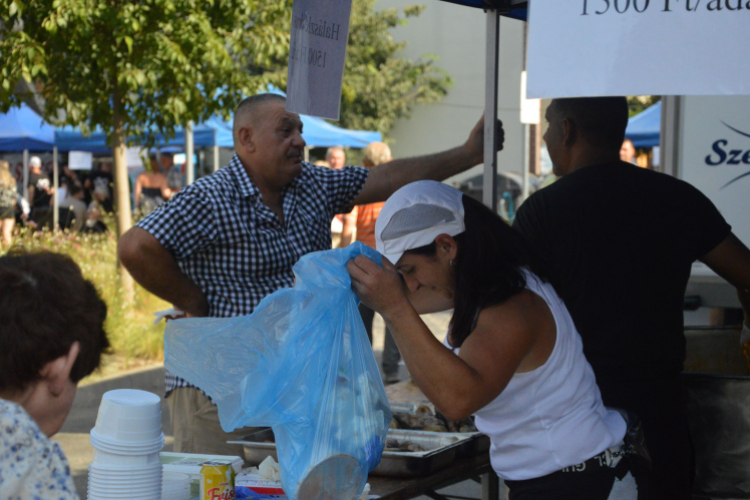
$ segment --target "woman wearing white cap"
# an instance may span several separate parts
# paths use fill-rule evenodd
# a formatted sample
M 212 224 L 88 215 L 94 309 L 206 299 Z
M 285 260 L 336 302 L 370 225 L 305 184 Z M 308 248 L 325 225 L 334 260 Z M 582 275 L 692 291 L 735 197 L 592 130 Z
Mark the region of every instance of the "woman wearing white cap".
M 432 181 L 421 181 L 406 186 L 394 193 L 383 207 L 375 227 L 377 249 L 385 256 L 383 268 L 361 255 L 347 264 L 355 291 L 365 304 L 380 313 L 393 333 L 413 380 L 447 419 L 459 420 L 473 414 L 477 428 L 491 437 L 491 460 L 494 469 L 510 488 L 510 499 L 645 499 L 646 453 L 632 426 L 630 430 L 622 414 L 604 407 L 592 370 L 583 354 L 581 339 L 566 307 L 547 280 L 543 264 L 535 257 L 521 235 L 483 205 L 447 185 Z M 454 309 L 445 345 L 437 341 L 418 314 Z

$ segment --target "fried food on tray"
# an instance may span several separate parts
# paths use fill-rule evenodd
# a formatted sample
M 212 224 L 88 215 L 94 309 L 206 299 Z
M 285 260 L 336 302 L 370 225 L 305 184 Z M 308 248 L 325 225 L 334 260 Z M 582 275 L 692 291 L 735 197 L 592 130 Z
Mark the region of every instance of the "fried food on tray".
M 412 442 L 406 441 L 399 441 L 395 439 L 391 438 L 386 440 L 385 451 L 398 452 L 419 452 L 428 451 L 424 447 L 418 444 Z
M 474 424 L 473 417 L 469 417 L 459 421 L 449 421 L 443 415 L 438 412 L 433 412 L 433 409 L 426 405 L 422 405 L 417 408 L 414 413 L 404 412 L 393 412 L 393 417 L 390 428 L 394 429 L 419 430 L 433 432 L 444 432 L 465 433 L 478 432 Z

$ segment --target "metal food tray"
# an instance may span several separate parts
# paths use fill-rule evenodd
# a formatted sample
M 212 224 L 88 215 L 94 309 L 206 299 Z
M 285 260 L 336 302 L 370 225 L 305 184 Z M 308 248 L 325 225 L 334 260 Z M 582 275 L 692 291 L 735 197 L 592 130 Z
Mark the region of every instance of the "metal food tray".
M 389 429 L 388 438 L 409 441 L 429 449 L 423 452 L 404 452 L 384 451 L 379 466 L 370 473 L 382 476 L 411 477 L 425 475 L 444 468 L 457 458 L 475 455 L 489 449 L 489 439 L 481 433 L 441 433 L 424 431 Z M 270 455 L 278 462 L 275 439 L 271 428 L 244 436 L 240 441 L 232 441 L 228 443 L 244 445 L 246 463 L 250 465 L 258 465 Z

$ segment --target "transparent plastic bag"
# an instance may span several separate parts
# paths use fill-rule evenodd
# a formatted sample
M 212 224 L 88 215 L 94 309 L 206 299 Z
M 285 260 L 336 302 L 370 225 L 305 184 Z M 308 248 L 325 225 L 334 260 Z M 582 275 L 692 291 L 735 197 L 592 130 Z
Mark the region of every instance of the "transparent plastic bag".
M 358 242 L 346 248 L 307 254 L 294 267 L 295 287 L 279 290 L 263 299 L 251 315 L 232 318 L 198 318 L 169 321 L 165 331 L 165 368 L 205 391 L 217 404 L 221 425 L 226 432 L 247 426 L 272 426 L 275 433 L 283 488 L 291 500 L 310 500 L 314 497 L 350 500 L 362 492 L 368 474 L 380 461 L 391 419 L 391 414 L 378 368 L 358 310 L 358 300 L 352 290 L 346 262 L 361 253 L 378 263 L 382 262 L 380 254 Z M 311 477 L 316 475 L 326 483 L 320 496 L 310 494 Z M 298 496 L 306 478 L 308 483 L 302 494 L 309 499 Z

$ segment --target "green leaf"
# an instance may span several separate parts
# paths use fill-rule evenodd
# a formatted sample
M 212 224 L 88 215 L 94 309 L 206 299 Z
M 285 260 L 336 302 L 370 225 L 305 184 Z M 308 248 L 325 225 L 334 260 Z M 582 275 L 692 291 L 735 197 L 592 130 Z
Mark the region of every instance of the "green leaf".
M 18 7 L 16 3 L 15 2 L 11 2 L 8 10 L 9 16 L 13 16 L 17 13 L 18 9 Z
M 132 53 L 133 39 L 132 37 L 128 36 L 124 36 L 123 38 L 128 48 L 128 52 L 129 54 Z

